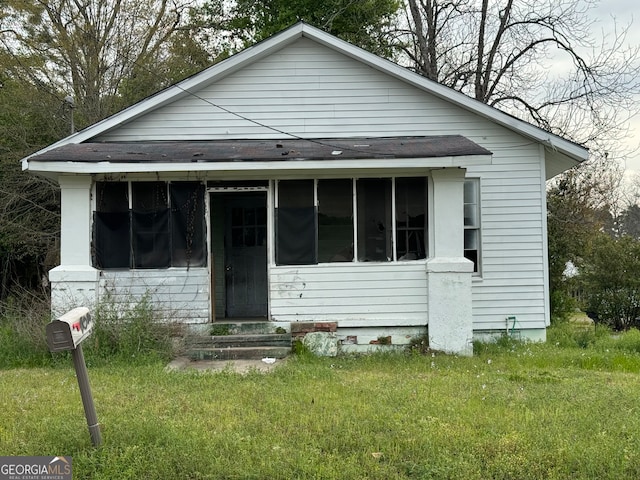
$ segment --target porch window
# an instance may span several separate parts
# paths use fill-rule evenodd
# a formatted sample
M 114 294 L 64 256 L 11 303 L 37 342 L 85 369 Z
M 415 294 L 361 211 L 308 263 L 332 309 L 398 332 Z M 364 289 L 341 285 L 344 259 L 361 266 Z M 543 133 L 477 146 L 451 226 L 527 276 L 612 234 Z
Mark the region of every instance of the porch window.
M 104 269 L 117 268 L 130 268 L 130 219 L 128 182 L 99 182 L 96 186 L 96 211 L 94 215 L 94 238 L 93 247 L 94 263 L 96 268 Z
M 276 223 L 276 264 L 281 265 L 298 265 L 354 261 L 356 249 L 358 262 L 379 262 L 417 260 L 426 258 L 427 202 L 427 177 L 403 178 L 328 179 L 310 180 L 282 180 L 277 182 L 275 219 Z
M 167 190 L 167 184 L 163 182 L 132 182 L 132 238 L 133 268 L 168 268 L 171 264 L 171 256 L 169 226 L 169 212 Z
M 318 259 L 319 263 L 340 262 L 351 262 L 353 258 L 354 235 L 353 226 L 353 179 L 318 180 L 317 186 L 318 208 Z
M 464 187 L 464 256 L 473 262 L 475 274 L 479 272 L 480 233 L 480 189 L 479 178 L 465 180 Z
M 316 263 L 316 217 L 314 191 L 314 180 L 287 180 L 278 182 L 276 218 L 276 262 L 281 265 L 303 265 Z
M 357 220 L 358 260 L 362 262 L 377 261 L 389 261 L 393 260 L 392 241 L 392 210 L 391 205 L 392 183 L 390 177 L 380 179 L 358 179 L 357 184 Z
M 426 235 L 426 214 L 427 208 L 426 197 L 426 178 L 397 178 L 395 183 L 396 237 L 396 259 L 401 260 L 412 260 L 423 259 L 427 256 L 425 239 Z
M 166 268 L 172 266 L 203 266 L 206 262 L 206 249 L 204 219 L 204 185 L 198 182 L 176 182 L 169 184 L 165 182 L 96 182 L 96 210 L 94 216 L 94 265 L 100 269 L 121 268 Z
M 204 202 L 205 194 L 204 184 L 197 182 L 172 182 L 170 186 L 171 221 L 170 225 L 171 237 L 171 258 L 172 265 L 177 267 L 200 266 L 206 265 L 206 242 Z

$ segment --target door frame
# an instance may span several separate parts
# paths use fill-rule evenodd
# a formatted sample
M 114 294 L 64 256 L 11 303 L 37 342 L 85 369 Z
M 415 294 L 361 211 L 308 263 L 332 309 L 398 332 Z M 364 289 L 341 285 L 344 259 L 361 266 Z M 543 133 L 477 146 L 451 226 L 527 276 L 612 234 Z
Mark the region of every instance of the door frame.
M 272 247 L 273 217 L 273 181 L 270 180 L 268 186 L 239 186 L 237 181 L 228 186 L 224 186 L 207 187 L 206 192 L 206 217 L 208 253 L 209 283 L 210 300 L 209 298 L 210 322 L 214 322 L 218 321 L 223 322 L 229 319 L 226 315 L 222 318 L 216 318 L 216 308 L 215 301 L 216 295 L 214 255 L 212 239 L 213 225 L 211 224 L 212 202 L 213 195 L 218 194 L 229 194 L 241 196 L 243 194 L 266 193 L 267 222 L 266 245 L 266 260 L 267 278 L 266 282 L 267 296 L 267 311 L 266 320 L 271 321 L 270 277 L 269 273 L 272 260 Z

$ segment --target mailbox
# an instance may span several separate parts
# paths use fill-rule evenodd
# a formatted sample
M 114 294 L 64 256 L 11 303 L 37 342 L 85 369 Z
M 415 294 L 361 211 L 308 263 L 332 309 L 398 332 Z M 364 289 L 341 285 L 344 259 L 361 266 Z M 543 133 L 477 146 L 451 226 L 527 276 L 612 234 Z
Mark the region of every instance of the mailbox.
M 93 321 L 88 308 L 84 307 L 77 307 L 48 324 L 46 328 L 47 343 L 51 352 L 56 352 L 68 350 L 75 350 L 91 333 L 93 326 Z
M 100 429 L 91 392 L 83 351 L 81 343 L 90 335 L 93 328 L 93 321 L 88 308 L 84 307 L 77 307 L 49 323 L 46 327 L 47 342 L 51 352 L 57 352 L 70 350 L 74 364 L 80 392 L 91 437 L 94 446 L 99 446 L 102 442 Z

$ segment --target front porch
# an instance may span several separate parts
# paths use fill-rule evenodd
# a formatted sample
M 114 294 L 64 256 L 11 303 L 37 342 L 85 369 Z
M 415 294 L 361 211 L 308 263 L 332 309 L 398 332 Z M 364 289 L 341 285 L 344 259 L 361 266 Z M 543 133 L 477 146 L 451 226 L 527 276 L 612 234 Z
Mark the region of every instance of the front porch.
M 207 255 L 199 256 L 202 266 L 172 266 L 168 268 L 94 268 L 95 255 L 74 239 L 87 236 L 98 240 L 88 212 L 82 212 L 89 221 L 78 221 L 79 196 L 91 197 L 97 185 L 88 177 L 71 177 L 67 182 L 61 181 L 63 229 L 72 220 L 77 234 L 62 245 L 62 265 L 51 272 L 53 311 L 67 309 L 70 299 L 91 305 L 106 300 L 127 307 L 144 297 L 169 318 L 187 324 L 199 324 L 257 315 L 288 331 L 298 322 L 336 322 L 339 341 L 350 349 L 367 349 L 380 337 L 391 337 L 393 342 L 405 343 L 428 328 L 433 349 L 469 355 L 472 336 L 471 280 L 474 264 L 465 258 L 464 168 L 431 169 L 428 177 L 389 178 L 362 183 L 357 178 L 335 181 L 266 181 L 262 184 L 209 186 L 205 207 L 194 210 L 208 212 L 202 229 Z M 327 211 L 320 186 L 330 187 L 334 193 L 337 186 L 345 187 L 346 204 Z M 341 214 L 350 222 L 340 227 L 340 236 L 317 224 L 323 211 L 339 219 Z M 400 203 L 402 188 L 421 189 L 423 201 L 408 207 Z M 309 200 L 297 196 L 292 208 L 287 207 L 282 192 L 311 192 Z M 383 188 L 376 203 L 364 203 L 364 192 L 374 187 Z M 380 228 L 371 230 L 368 225 L 370 216 Z M 135 193 L 135 182 L 130 182 L 129 191 Z M 65 265 L 69 257 L 77 264 Z M 399 208 L 409 209 L 401 215 Z

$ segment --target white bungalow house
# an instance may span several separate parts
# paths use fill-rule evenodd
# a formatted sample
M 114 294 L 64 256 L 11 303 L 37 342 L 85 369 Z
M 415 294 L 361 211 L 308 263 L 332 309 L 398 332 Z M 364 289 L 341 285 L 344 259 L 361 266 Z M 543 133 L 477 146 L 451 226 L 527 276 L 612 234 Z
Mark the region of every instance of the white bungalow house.
M 302 22 L 106 119 L 23 159 L 23 169 L 55 179 L 61 187 L 61 264 L 49 272 L 54 313 L 79 304 L 94 304 L 106 296 L 124 303 L 143 295 L 184 322 L 203 324 L 237 318 L 258 317 L 288 329 L 293 322 L 334 322 L 346 348 L 364 348 L 381 335 L 398 345 L 428 329 L 430 345 L 437 349 L 469 355 L 473 337 L 502 331 L 541 341 L 550 322 L 545 191 L 546 180 L 588 158 L 586 149 L 440 85 Z

